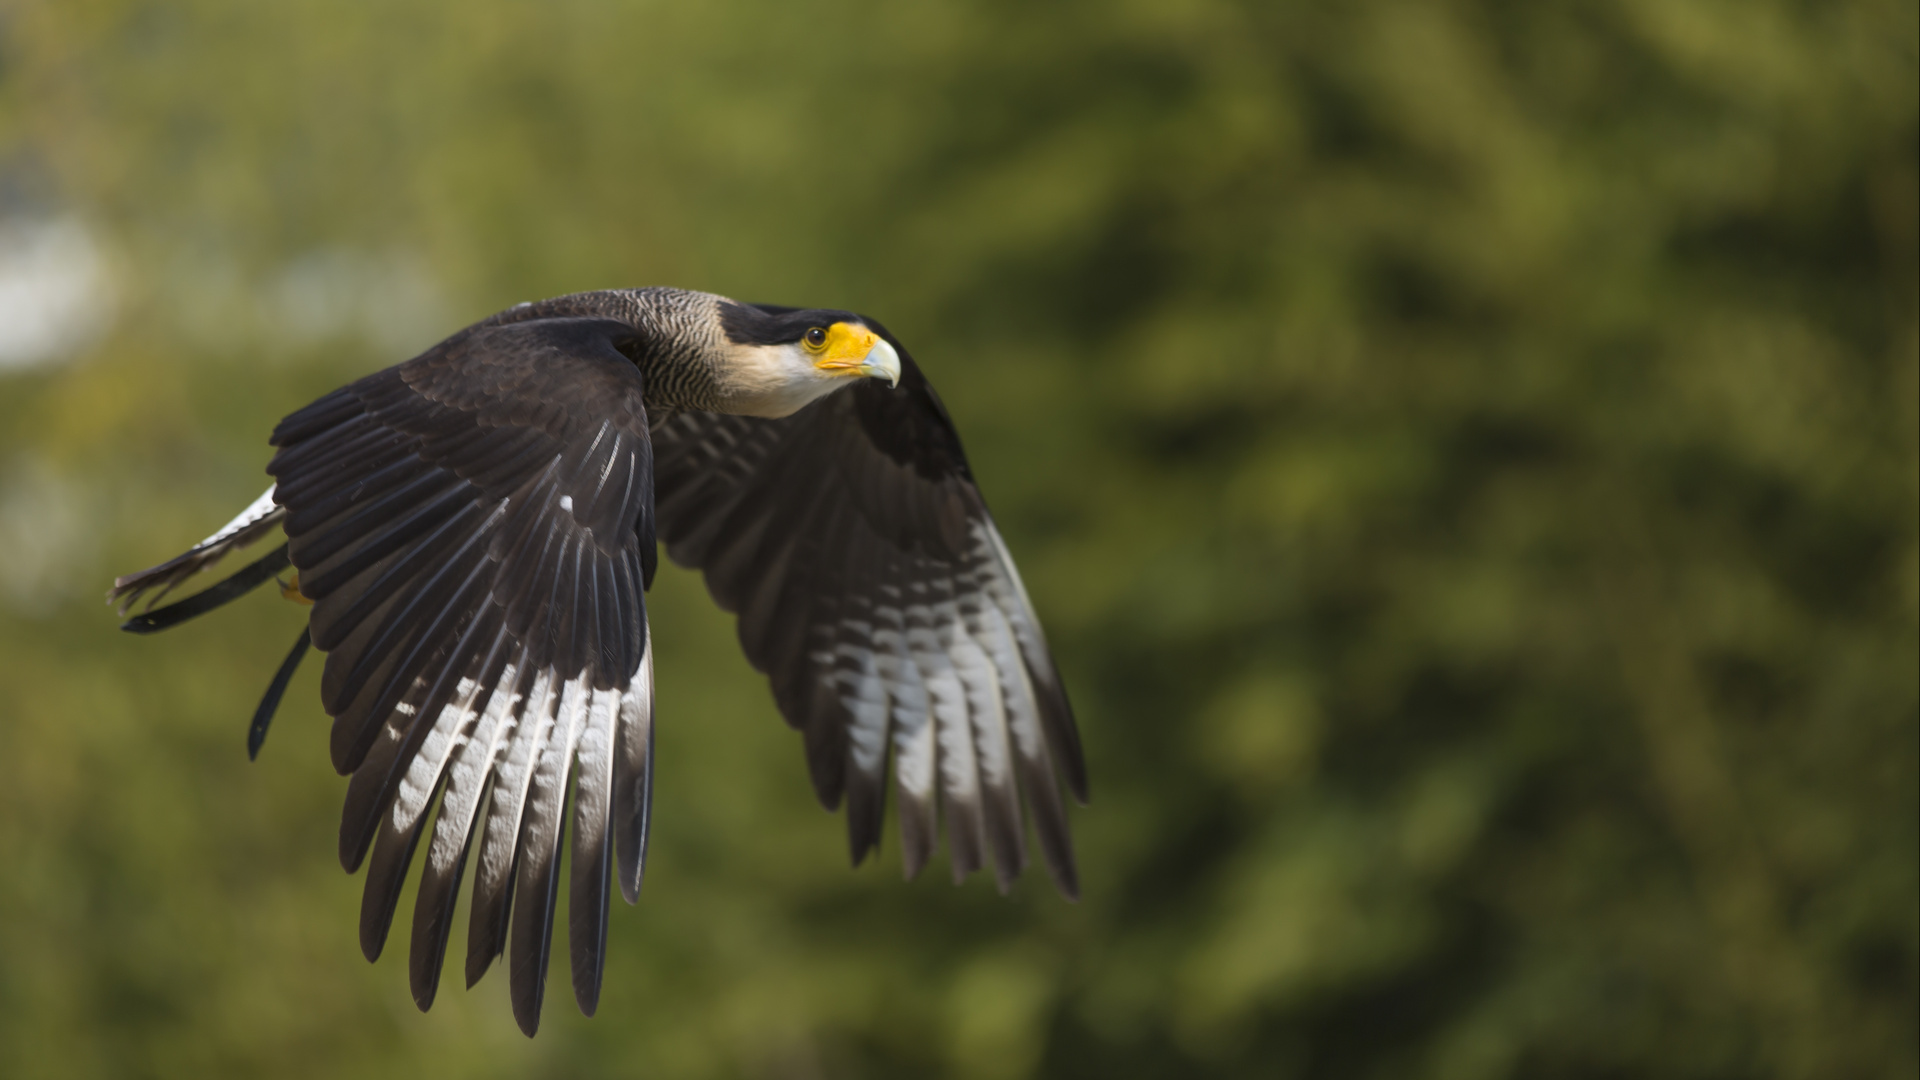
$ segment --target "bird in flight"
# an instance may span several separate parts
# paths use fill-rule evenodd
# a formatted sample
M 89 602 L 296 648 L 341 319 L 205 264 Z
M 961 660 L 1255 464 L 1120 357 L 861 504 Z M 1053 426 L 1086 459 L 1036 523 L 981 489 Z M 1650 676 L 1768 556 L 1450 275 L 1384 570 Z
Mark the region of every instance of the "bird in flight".
M 637 898 L 646 856 L 653 757 L 653 654 L 644 598 L 655 574 L 657 541 L 676 563 L 700 570 L 716 603 L 738 616 L 739 641 L 789 724 L 801 732 L 815 794 L 830 811 L 845 803 L 852 862 L 878 847 L 891 757 L 904 870 L 912 878 L 931 856 L 942 817 L 955 883 L 989 863 L 1003 893 L 1027 864 L 1023 802 L 1054 885 L 1070 899 L 1079 891 L 1061 786 L 1084 804 L 1087 778 L 1074 717 L 1031 602 L 971 474 L 950 416 L 906 349 L 877 321 L 848 312 L 747 304 L 696 291 L 649 288 L 581 293 L 514 307 L 464 329 L 415 358 L 340 388 L 283 419 L 271 435 L 273 486 L 228 525 L 177 558 L 117 580 L 111 593 L 135 633 L 167 629 L 293 570 L 283 594 L 311 605 L 306 626 L 270 685 L 247 737 L 255 755 L 288 682 L 310 646 L 327 654 L 321 686 L 334 768 L 349 777 L 338 848 L 348 873 L 367 865 L 359 938 L 369 961 L 381 954 L 418 841 L 427 841 L 410 946 L 410 988 L 422 1011 L 434 1001 L 463 874 L 474 873 L 465 975 L 471 987 L 511 945 L 510 993 L 517 1024 L 531 1037 L 539 1023 L 565 831 L 572 828 L 568 929 L 574 995 L 585 1015 L 596 1011 L 604 969 L 611 876 L 629 904 Z M 278 529 L 287 543 L 217 585 L 166 607 L 153 606 L 179 584 Z

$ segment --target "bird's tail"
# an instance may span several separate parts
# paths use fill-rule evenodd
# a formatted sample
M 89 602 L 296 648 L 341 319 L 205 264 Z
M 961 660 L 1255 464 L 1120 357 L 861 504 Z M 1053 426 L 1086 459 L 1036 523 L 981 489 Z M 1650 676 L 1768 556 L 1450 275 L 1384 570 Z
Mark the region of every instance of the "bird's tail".
M 286 512 L 273 501 L 274 488 L 270 488 L 231 522 L 186 552 L 156 566 L 117 578 L 107 597 L 123 616 L 151 592 L 144 613 L 130 620 L 123 627 L 133 632 L 152 632 L 217 607 L 265 582 L 287 566 L 285 546 L 206 592 L 156 612 L 153 606 L 184 582 L 216 564 L 230 552 L 247 547 L 280 526 Z M 177 616 L 163 621 L 158 618 L 167 611 L 178 611 Z
M 122 624 L 122 630 L 144 634 L 166 629 L 237 599 L 275 577 L 290 565 L 288 545 L 284 543 L 238 572 L 211 587 L 165 607 L 154 606 L 181 583 L 216 564 L 230 552 L 247 547 L 280 526 L 286 511 L 272 500 L 275 488 L 271 488 L 226 526 L 181 555 L 156 566 L 117 578 L 107 600 L 118 605 L 123 616 L 148 593 L 154 593 L 142 611 Z M 256 758 L 279 702 L 312 641 L 305 626 L 256 710 L 249 728 L 247 744 L 249 759 Z M 302 599 L 283 585 L 282 590 L 291 598 Z

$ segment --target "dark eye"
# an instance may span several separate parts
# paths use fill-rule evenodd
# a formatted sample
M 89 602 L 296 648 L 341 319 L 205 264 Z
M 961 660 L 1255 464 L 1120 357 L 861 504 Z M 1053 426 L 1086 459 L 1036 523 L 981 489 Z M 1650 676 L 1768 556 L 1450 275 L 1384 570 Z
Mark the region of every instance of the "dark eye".
M 805 331 L 804 340 L 808 348 L 817 349 L 824 347 L 827 340 L 827 332 L 824 328 L 815 326 Z

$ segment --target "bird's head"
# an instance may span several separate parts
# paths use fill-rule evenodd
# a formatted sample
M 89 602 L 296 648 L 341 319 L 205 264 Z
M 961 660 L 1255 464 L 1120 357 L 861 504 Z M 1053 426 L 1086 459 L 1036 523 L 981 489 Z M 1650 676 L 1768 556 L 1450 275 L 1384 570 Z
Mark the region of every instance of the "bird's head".
M 902 360 L 894 346 L 863 317 L 847 311 L 803 309 L 724 302 L 720 308 L 725 336 L 723 369 L 719 374 L 723 399 L 731 412 L 769 417 L 782 417 L 860 378 L 879 378 L 896 387 L 902 375 Z

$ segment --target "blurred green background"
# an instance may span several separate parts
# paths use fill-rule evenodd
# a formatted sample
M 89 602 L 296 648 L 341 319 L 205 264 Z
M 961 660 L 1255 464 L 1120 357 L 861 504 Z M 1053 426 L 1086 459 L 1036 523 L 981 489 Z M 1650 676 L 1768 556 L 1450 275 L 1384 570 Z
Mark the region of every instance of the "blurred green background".
M 0 35 L 0 1076 L 278 1076 L 1764 1078 L 1915 1077 L 1920 943 L 1920 357 L 1915 3 L 1701 0 L 997 3 L 289 3 L 5 0 Z M 1088 743 L 1095 801 L 1075 816 L 1087 899 L 1070 906 L 1033 874 L 1002 900 L 987 880 L 900 882 L 892 823 L 881 865 L 847 869 L 842 824 L 814 804 L 800 750 L 695 577 L 663 570 L 654 599 L 662 721 L 653 862 L 639 907 L 618 907 L 599 1018 L 575 1013 L 560 970 L 537 1041 L 516 1033 L 501 973 L 415 1013 L 399 948 L 369 967 L 355 948 L 360 883 L 333 856 L 339 798 L 309 663 L 257 765 L 242 750 L 247 716 L 304 615 L 267 592 L 159 639 L 123 636 L 99 601 L 111 577 L 178 553 L 260 492 L 271 424 L 311 398 L 508 304 L 582 289 L 657 283 L 874 313 L 904 338 L 949 402 L 1051 635 Z

